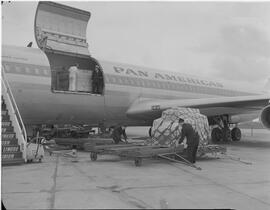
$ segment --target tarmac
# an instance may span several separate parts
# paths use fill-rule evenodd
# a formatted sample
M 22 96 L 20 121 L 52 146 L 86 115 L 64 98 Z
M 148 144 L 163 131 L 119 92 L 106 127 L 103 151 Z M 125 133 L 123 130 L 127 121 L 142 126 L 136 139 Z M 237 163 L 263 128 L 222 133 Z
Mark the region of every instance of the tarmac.
M 144 159 L 141 167 L 135 167 L 133 160 L 123 160 L 116 156 L 107 155 L 99 156 L 97 161 L 91 161 L 88 152 L 78 151 L 78 162 L 73 162 L 72 158 L 56 155 L 51 156 L 47 153 L 42 163 L 32 163 L 16 166 L 2 167 L 1 194 L 3 203 L 7 209 L 95 209 L 103 208 L 110 209 L 133 208 L 137 209 L 160 208 L 166 209 L 173 208 L 182 209 L 191 208 L 196 209 L 200 208 L 253 209 L 261 210 L 270 209 L 270 169 L 269 165 L 270 155 L 270 132 L 265 130 L 263 132 L 254 130 L 252 137 L 250 130 L 245 130 L 241 142 L 228 142 L 227 147 L 227 154 L 234 157 L 252 164 L 248 164 L 227 158 L 206 157 L 198 159 L 196 165 L 203 169 L 197 170 L 186 165 L 157 159 Z

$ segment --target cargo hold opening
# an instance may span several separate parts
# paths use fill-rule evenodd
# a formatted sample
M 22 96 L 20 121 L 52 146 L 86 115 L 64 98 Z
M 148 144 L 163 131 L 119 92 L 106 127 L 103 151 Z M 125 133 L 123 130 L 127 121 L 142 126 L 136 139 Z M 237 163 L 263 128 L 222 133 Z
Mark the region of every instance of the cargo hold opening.
M 85 93 L 98 94 L 102 95 L 104 91 L 103 72 L 101 67 L 97 61 L 93 58 L 82 58 L 65 55 L 53 54 L 47 54 L 49 59 L 52 73 L 51 87 L 53 92 L 62 92 Z M 93 74 L 96 68 L 99 68 L 100 73 L 99 73 L 94 76 Z
M 51 70 L 51 88 L 53 92 L 76 93 L 82 93 L 103 95 L 104 91 L 104 77 L 102 69 L 97 60 L 92 57 L 88 49 L 89 45 L 86 39 L 86 33 L 87 25 L 91 15 L 90 12 L 53 2 L 42 1 L 38 3 L 35 18 L 35 22 L 34 26 L 35 30 L 35 36 L 38 46 L 46 55 L 49 61 Z M 100 69 L 99 73 L 96 69 L 96 68 Z

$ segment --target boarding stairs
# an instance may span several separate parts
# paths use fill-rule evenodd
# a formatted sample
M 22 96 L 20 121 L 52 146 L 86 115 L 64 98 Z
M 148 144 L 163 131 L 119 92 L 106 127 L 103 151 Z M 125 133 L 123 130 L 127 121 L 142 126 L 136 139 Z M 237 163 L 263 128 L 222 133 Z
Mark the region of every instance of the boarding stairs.
M 2 80 L 1 78 L 2 94 L 1 115 L 2 119 L 1 120 L 2 124 L 1 128 L 1 133 L 2 155 L 1 153 L 2 166 L 22 164 L 26 162 L 26 148 L 27 140 L 26 142 L 27 136 L 26 131 L 24 125 L 14 98 L 8 82 L 5 77 L 4 69 L 2 69 Z

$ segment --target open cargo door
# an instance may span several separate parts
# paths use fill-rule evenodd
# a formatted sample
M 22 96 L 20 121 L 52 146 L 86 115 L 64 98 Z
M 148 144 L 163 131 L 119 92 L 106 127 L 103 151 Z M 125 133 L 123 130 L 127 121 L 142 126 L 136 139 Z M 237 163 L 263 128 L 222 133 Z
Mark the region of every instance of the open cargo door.
M 51 52 L 56 53 L 83 56 L 90 56 L 88 49 L 88 44 L 86 40 L 86 34 L 87 24 L 90 18 L 90 12 L 85 11 L 52 2 L 39 2 L 36 13 L 35 20 L 35 36 L 38 46 L 47 53 Z
M 86 34 L 87 24 L 90 18 L 90 12 L 85 11 L 64 5 L 52 2 L 39 2 L 37 7 L 34 26 L 35 28 L 35 37 L 39 48 L 45 52 L 49 60 L 52 73 L 52 91 L 55 92 L 63 91 L 71 93 L 78 93 L 82 92 L 93 93 L 93 89 L 91 79 L 92 74 L 97 65 L 102 71 L 102 69 L 97 60 L 90 56 L 88 49 L 88 44 L 86 38 Z M 104 82 L 102 81 L 100 85 L 100 90 L 97 94 L 103 94 L 103 90 Z M 77 66 L 78 71 L 74 73 L 74 68 L 71 76 L 70 71 L 70 67 Z

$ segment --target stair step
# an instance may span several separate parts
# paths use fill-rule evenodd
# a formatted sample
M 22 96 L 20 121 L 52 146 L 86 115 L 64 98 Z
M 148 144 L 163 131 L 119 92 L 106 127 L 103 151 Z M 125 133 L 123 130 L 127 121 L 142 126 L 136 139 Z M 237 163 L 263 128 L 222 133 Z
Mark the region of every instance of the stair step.
M 13 159 L 5 159 L 3 160 L 2 158 L 2 166 L 15 165 L 26 163 L 24 161 L 24 159 L 20 158 L 15 158 Z
M 12 145 L 18 145 L 18 141 L 15 137 L 14 139 L 4 140 L 0 141 L 2 142 L 2 148 L 3 146 Z
M 4 104 L 2 100 L 1 110 L 7 110 L 6 106 L 5 102 Z
M 1 131 L 2 135 L 3 133 L 7 133 L 14 132 L 14 130 L 13 126 L 9 126 L 7 127 L 2 127 Z
M 2 110 L 1 113 L 2 117 L 6 115 L 8 115 L 8 110 Z
M 18 145 L 3 145 L 2 148 L 2 154 L 14 152 L 19 152 L 20 150 L 20 146 Z
M 2 140 L 14 139 L 16 136 L 17 135 L 13 132 L 9 133 L 6 133 L 2 134 Z
M 7 127 L 12 125 L 11 121 L 2 121 L 2 123 L 1 127 L 4 128 L 2 127 Z
M 9 159 L 23 158 L 22 157 L 22 152 L 4 152 L 6 153 L 2 153 L 2 160 Z
M 2 115 L 2 121 L 10 121 L 10 116 L 8 115 Z

